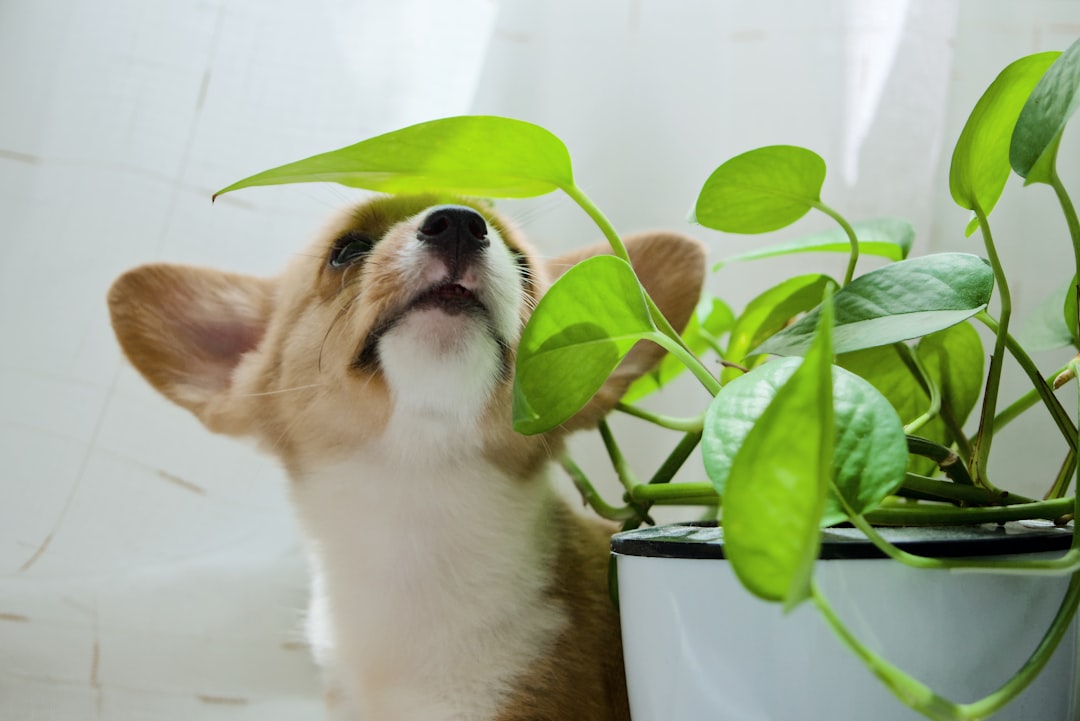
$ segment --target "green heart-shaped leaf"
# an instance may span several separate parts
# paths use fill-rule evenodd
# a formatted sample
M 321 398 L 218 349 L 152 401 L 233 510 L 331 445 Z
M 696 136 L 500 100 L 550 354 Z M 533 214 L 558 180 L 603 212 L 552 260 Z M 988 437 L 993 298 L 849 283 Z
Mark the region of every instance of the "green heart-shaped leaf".
M 696 202 L 691 220 L 710 228 L 727 232 L 755 234 L 783 228 L 798 220 L 820 201 L 820 192 L 825 179 L 826 167 L 820 156 L 810 150 L 795 146 L 777 145 L 752 150 L 730 159 L 715 170 L 705 183 Z
M 962 323 L 921 338 L 915 349 L 928 375 L 941 391 L 943 412 L 946 408 L 958 425 L 963 425 L 980 400 L 983 381 L 984 362 L 987 355 L 977 331 L 970 323 Z M 946 445 L 950 445 L 953 439 L 946 434 Z
M 942 253 L 897 262 L 858 277 L 835 295 L 836 319 L 833 344 L 838 354 L 888 344 L 929 334 L 964 321 L 982 310 L 989 301 L 994 283 L 992 269 L 986 261 L 974 255 L 954 253 Z M 787 355 L 802 354 L 809 347 L 817 321 L 816 310 L 759 345 L 754 352 Z
M 617 257 L 605 255 L 586 259 L 563 274 L 541 299 L 522 335 L 517 355 L 514 383 L 513 422 L 515 431 L 526 434 L 545 432 L 564 422 L 580 410 L 600 388 L 624 356 L 639 340 L 659 335 L 652 320 L 637 278 L 629 264 Z
M 889 401 L 904 425 L 908 424 L 927 411 L 931 402 L 928 394 L 898 354 L 897 343 L 840 354 L 836 360 L 837 365 L 866 380 Z M 920 436 L 945 445 L 947 432 L 940 418 L 926 423 L 917 431 Z M 907 470 L 924 475 L 932 475 L 936 466 L 933 462 L 921 457 L 912 455 L 909 459 Z
M 543 128 L 519 120 L 489 116 L 459 116 L 418 124 L 372 138 L 350 146 L 277 167 L 246 178 L 219 191 L 215 196 L 245 187 L 306 182 L 333 182 L 348 186 L 389 193 L 444 193 L 483 197 L 519 198 L 536 196 L 573 185 L 570 157 L 563 142 Z
M 1055 161 L 1061 135 L 1069 119 L 1080 103 L 1080 40 L 1077 40 L 1055 60 L 1036 85 L 1021 110 L 1013 131 L 1009 152 L 1009 160 L 1013 169 L 1028 182 L 1049 182 Z
M 818 334 L 806 357 L 778 389 L 738 445 L 723 483 L 718 483 L 707 459 L 706 468 L 723 495 L 724 551 L 737 576 L 746 588 L 763 599 L 782 602 L 788 610 L 809 596 L 812 571 L 820 544 L 820 522 L 832 475 L 834 432 L 830 334 L 831 304 L 825 301 Z M 716 441 L 716 427 L 706 424 L 706 437 Z M 789 424 L 797 424 L 800 433 L 788 433 Z M 707 417 L 715 417 L 712 408 Z
M 1012 63 L 1001 72 L 984 93 L 971 112 L 954 149 L 950 169 L 950 191 L 955 202 L 962 207 L 973 211 L 978 207 L 986 216 L 991 212 L 1000 196 L 1010 173 L 1009 146 L 1011 136 L 1021 110 L 1036 84 L 1060 53 L 1049 52 L 1027 56 Z M 969 223 L 968 235 L 973 231 Z
M 893 261 L 903 260 L 909 254 L 915 233 L 913 224 L 903 218 L 883 217 L 851 224 L 859 241 L 860 254 L 883 257 Z M 733 262 L 747 261 L 807 252 L 834 252 L 849 253 L 852 245 L 843 229 L 838 226 L 828 230 L 767 248 L 745 252 L 721 261 L 714 266 L 714 271 Z
M 733 363 L 742 363 L 753 349 L 788 324 L 792 318 L 817 306 L 828 290 L 838 288 L 838 284 L 827 276 L 820 274 L 809 274 L 790 278 L 771 288 L 751 300 L 732 328 L 725 358 Z
M 962 425 L 980 398 L 983 376 L 984 354 L 982 343 L 971 323 L 962 323 L 922 338 L 916 349 L 931 383 L 941 391 L 942 413 L 950 413 L 958 425 Z M 842 354 L 837 359 L 837 364 L 867 381 L 888 400 L 904 424 L 910 423 L 928 410 L 931 397 L 898 353 L 896 343 Z M 949 447 L 954 440 L 944 421 L 939 417 L 929 421 L 917 431 L 918 435 Z M 936 469 L 934 462 L 912 455 L 908 470 L 924 475 L 931 475 Z
M 903 483 L 908 454 L 902 423 L 889 401 L 866 380 L 839 367 L 834 367 L 832 373 L 833 399 L 836 429 L 834 473 L 838 485 L 856 512 L 866 513 Z M 706 470 L 715 487 L 724 499 L 725 515 L 727 511 L 726 486 L 733 459 L 749 433 L 782 386 L 790 380 L 802 361 L 797 358 L 785 358 L 767 363 L 725 385 L 708 409 L 702 446 Z M 777 420 L 777 433 L 791 440 L 807 435 L 805 431 L 821 423 L 817 416 L 790 416 Z M 843 520 L 845 516 L 838 501 L 830 495 L 823 518 L 822 525 L 831 525 Z

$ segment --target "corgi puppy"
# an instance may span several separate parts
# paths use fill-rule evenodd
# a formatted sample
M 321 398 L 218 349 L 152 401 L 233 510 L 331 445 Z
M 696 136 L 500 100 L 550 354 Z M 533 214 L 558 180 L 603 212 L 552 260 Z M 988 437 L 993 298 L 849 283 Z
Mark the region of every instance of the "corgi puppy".
M 614 406 L 630 382 L 654 366 L 663 352 L 653 344 L 639 343 L 589 404 L 565 426 L 539 436 L 519 436 L 511 427 L 512 377 L 517 340 L 537 301 L 557 276 L 580 259 L 608 251 L 606 244 L 545 261 L 508 222 L 480 201 L 381 195 L 348 209 L 275 279 L 177 265 L 151 264 L 129 271 L 115 282 L 108 295 L 113 327 L 128 360 L 159 392 L 196 415 L 211 431 L 253 438 L 283 463 L 311 566 L 311 601 L 306 629 L 315 658 L 326 672 L 328 716 L 351 721 L 621 721 L 629 719 L 617 614 L 608 595 L 609 526 L 574 513 L 548 482 L 549 466 L 570 430 L 592 426 Z M 698 300 L 704 279 L 704 252 L 699 242 L 673 233 L 651 233 L 626 239 L 634 265 L 653 298 L 675 327 L 683 328 Z

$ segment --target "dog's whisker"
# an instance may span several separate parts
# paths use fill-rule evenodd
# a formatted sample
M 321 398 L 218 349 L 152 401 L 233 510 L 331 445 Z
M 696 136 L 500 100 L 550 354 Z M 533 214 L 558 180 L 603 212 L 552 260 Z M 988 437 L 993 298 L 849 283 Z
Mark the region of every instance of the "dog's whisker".
M 352 304 L 352 301 L 346 301 L 338 310 L 334 317 L 328 325 L 320 346 L 316 366 L 320 373 L 322 372 L 322 365 L 326 344 L 331 334 L 337 325 L 347 314 Z
M 316 383 L 312 384 L 308 384 L 286 388 L 277 389 L 266 391 L 256 392 L 238 395 L 237 397 L 247 398 L 273 396 L 286 394 L 304 390 L 323 387 L 326 383 Z
M 275 440 L 271 447 L 275 449 L 282 448 L 286 440 L 292 433 L 294 429 L 309 417 L 312 413 L 318 409 L 318 406 L 314 404 L 309 404 L 298 413 L 291 417 L 289 421 Z
M 516 225 L 523 229 L 527 229 L 539 218 L 550 213 L 559 208 L 574 202 L 563 194 L 553 194 L 542 198 L 532 200 L 525 204 L 515 203 L 514 212 L 508 214 Z
M 320 260 L 322 260 L 324 256 L 321 254 L 314 253 L 312 252 L 296 251 L 291 253 L 292 257 L 297 258 L 310 258 Z

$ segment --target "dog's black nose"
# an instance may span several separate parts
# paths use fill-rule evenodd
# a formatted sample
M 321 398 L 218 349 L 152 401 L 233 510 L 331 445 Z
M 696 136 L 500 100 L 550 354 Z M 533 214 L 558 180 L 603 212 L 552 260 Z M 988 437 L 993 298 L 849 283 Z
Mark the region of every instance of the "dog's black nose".
M 431 209 L 421 224 L 417 236 L 421 242 L 428 244 L 454 264 L 488 247 L 488 227 L 484 217 L 470 207 L 447 205 Z

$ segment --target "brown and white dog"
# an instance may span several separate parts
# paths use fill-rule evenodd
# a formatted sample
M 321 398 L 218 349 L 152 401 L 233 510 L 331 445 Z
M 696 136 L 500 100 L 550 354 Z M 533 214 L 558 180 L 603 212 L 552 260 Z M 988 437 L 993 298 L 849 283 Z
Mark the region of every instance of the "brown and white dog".
M 609 526 L 579 516 L 551 489 L 547 470 L 569 430 L 590 426 L 613 407 L 630 382 L 653 366 L 662 352 L 652 344 L 639 344 L 588 406 L 563 427 L 540 436 L 524 437 L 511 429 L 511 382 L 516 343 L 533 307 L 550 283 L 573 263 L 606 250 L 602 245 L 545 261 L 487 204 L 459 199 L 448 205 L 433 197 L 386 196 L 350 208 L 277 278 L 265 279 L 200 268 L 160 264 L 138 267 L 115 281 L 108 298 L 115 332 L 128 358 L 156 389 L 197 416 L 211 431 L 251 437 L 282 460 L 310 559 L 313 589 L 307 630 L 314 654 L 327 673 L 329 716 L 356 721 L 612 721 L 629 719 L 617 614 L 607 596 Z M 656 232 L 626 239 L 636 271 L 674 326 L 683 327 L 698 300 L 704 276 L 703 247 L 685 236 Z

